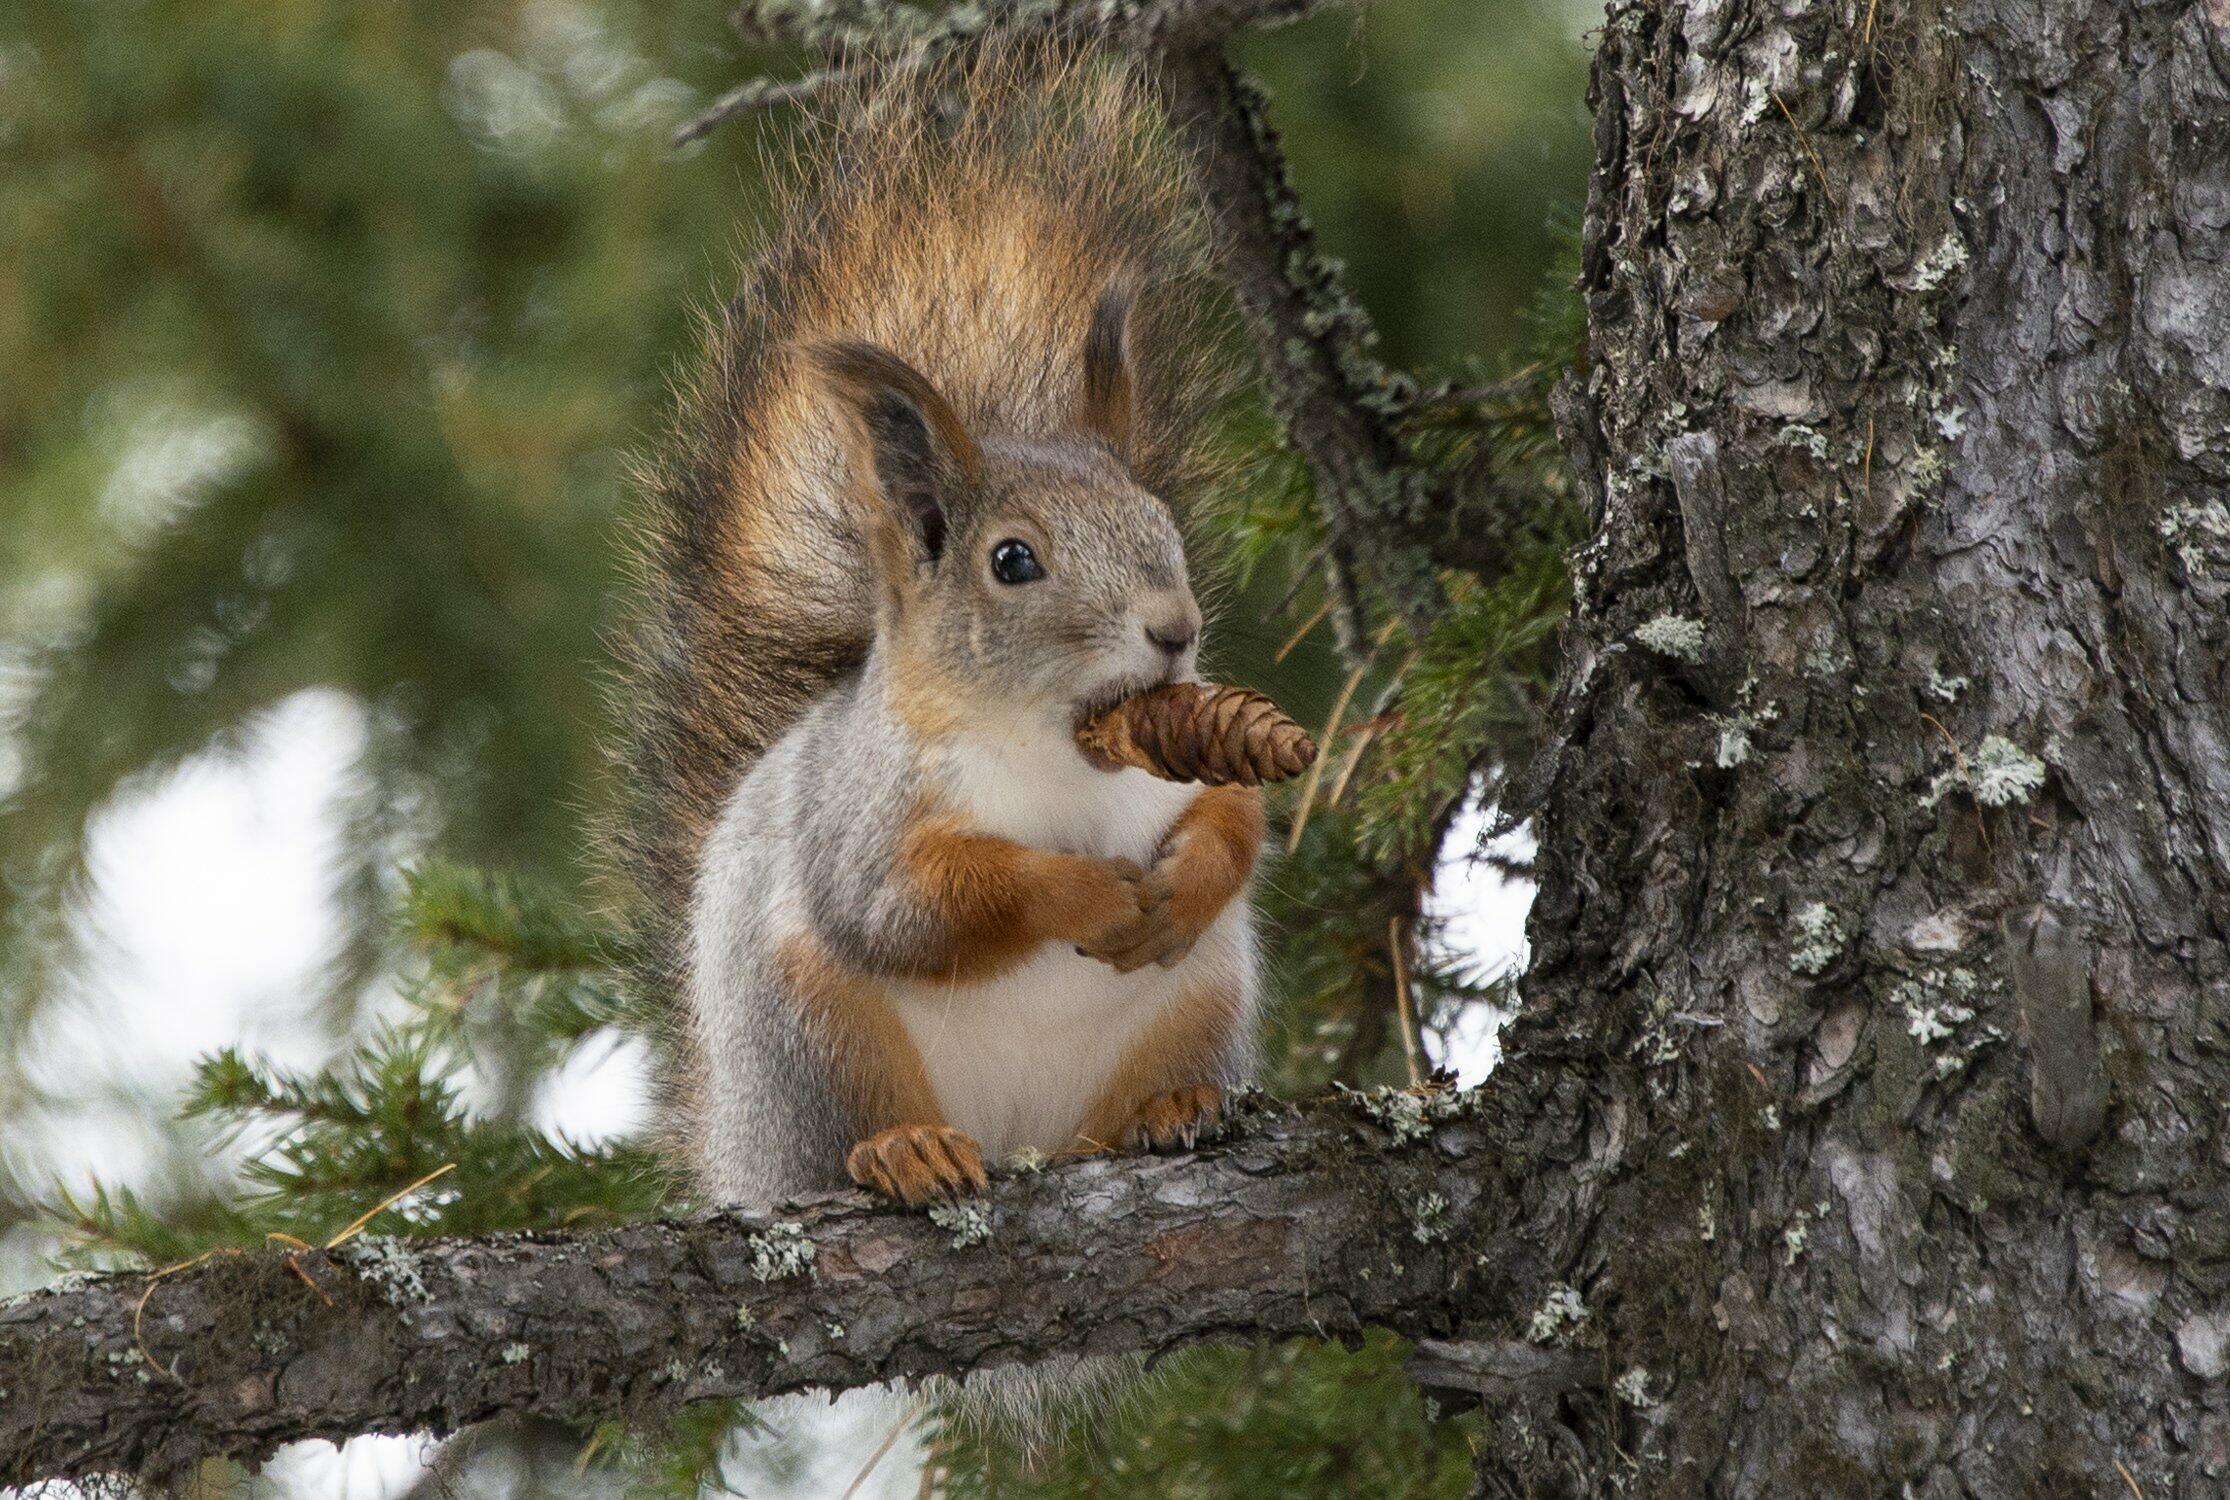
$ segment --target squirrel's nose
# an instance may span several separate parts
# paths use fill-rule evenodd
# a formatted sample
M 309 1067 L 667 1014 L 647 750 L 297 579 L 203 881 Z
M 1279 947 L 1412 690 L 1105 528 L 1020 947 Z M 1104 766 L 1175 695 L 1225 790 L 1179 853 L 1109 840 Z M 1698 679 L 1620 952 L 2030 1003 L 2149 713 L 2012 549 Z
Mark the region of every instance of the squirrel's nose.
M 1138 615 L 1148 642 L 1175 662 L 1199 640 L 1202 614 L 1188 591 L 1180 589 L 1155 590 L 1139 602 Z
M 1196 606 L 1186 599 L 1180 607 L 1170 608 L 1148 616 L 1144 624 L 1144 632 L 1150 643 L 1173 659 L 1181 656 L 1198 641 L 1200 632 L 1200 617 Z
M 1146 634 L 1150 642 L 1172 657 L 1181 656 L 1198 638 L 1198 627 L 1189 621 L 1177 626 L 1151 625 L 1146 626 Z

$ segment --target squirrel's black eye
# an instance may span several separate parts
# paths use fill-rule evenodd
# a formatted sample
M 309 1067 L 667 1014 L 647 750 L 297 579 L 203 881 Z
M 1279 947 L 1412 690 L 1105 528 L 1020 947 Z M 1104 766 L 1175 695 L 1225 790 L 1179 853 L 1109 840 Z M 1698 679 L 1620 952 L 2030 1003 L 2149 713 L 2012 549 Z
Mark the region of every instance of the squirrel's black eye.
M 1017 585 L 1042 579 L 1046 574 L 1030 545 L 1017 538 L 1007 538 L 996 543 L 990 554 L 992 574 L 1002 584 Z

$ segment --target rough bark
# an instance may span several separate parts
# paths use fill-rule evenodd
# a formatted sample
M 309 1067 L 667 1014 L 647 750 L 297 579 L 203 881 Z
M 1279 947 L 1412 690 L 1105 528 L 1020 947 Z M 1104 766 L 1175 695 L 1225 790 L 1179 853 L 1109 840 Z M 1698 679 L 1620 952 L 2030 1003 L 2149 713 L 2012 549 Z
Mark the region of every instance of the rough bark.
M 2046 1495 L 2220 1493 L 2230 1471 L 2230 1135 L 2230 676 L 2230 6 L 2128 0 L 1620 0 L 1612 5 L 1592 85 L 1596 151 L 1583 254 L 1593 358 L 1563 408 L 1599 529 L 1579 560 L 1565 745 L 1546 788 L 1526 1015 L 1505 1038 L 1510 1107 L 1532 1098 L 1565 1207 L 1546 1252 L 1590 1309 L 1578 1339 L 1618 1382 L 1618 1400 L 1504 1407 L 1482 1455 L 1481 1493 Z
M 114 1275 L 0 1304 L 0 1486 L 105 1473 L 168 1475 L 215 1454 L 253 1462 L 288 1441 L 376 1432 L 446 1433 L 503 1413 L 576 1421 L 651 1414 L 690 1402 L 917 1379 L 1071 1355 L 1158 1354 L 1196 1342 L 1298 1335 L 1351 1339 L 1369 1325 L 1422 1335 L 1450 1333 L 1500 1281 L 1495 1127 L 1476 1094 L 1353 1098 L 1308 1108 L 1250 1102 L 1223 1141 L 1187 1158 L 1103 1157 L 1003 1178 L 972 1208 L 927 1217 L 843 1193 L 787 1206 L 776 1215 L 727 1213 L 590 1234 L 351 1242 L 336 1251 L 222 1256 L 167 1276 Z

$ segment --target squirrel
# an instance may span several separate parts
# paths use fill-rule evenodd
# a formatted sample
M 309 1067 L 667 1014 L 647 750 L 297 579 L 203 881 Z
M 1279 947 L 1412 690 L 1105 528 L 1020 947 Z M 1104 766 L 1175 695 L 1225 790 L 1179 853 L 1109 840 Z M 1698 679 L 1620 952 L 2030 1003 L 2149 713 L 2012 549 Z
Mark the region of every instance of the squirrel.
M 679 995 L 680 1133 L 697 1188 L 713 1202 L 767 1202 L 851 1182 L 912 1205 L 972 1193 L 1008 1155 L 1190 1146 L 1248 1065 L 1257 980 L 1248 893 L 1264 823 L 1257 790 L 1181 784 L 1087 764 L 1071 733 L 1088 716 L 1149 685 L 1195 679 L 1203 629 L 1179 520 L 1216 473 L 1203 428 L 1223 388 L 1197 212 L 1147 86 L 1123 63 L 1049 51 L 981 48 L 931 63 L 850 64 L 779 172 L 769 240 L 714 322 L 670 440 L 651 458 L 626 697 L 635 810 L 622 852 L 652 922 L 645 946 L 655 982 Z

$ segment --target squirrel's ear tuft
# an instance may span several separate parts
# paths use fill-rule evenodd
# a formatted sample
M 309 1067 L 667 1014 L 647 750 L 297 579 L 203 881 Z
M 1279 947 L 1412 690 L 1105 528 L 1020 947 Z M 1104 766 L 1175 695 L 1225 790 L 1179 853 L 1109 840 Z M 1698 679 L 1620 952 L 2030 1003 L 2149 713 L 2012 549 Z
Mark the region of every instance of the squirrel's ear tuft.
M 891 351 L 859 340 L 818 344 L 809 351 L 814 364 L 854 418 L 879 488 L 929 560 L 937 560 L 943 549 L 948 501 L 959 486 L 974 482 L 980 470 L 980 451 L 953 409 L 927 378 Z
M 1120 276 L 1104 289 L 1093 308 L 1083 350 L 1083 383 L 1079 415 L 1083 429 L 1104 441 L 1120 461 L 1131 461 L 1134 436 L 1134 399 L 1128 336 L 1131 311 L 1136 297 L 1135 285 L 1128 276 Z

